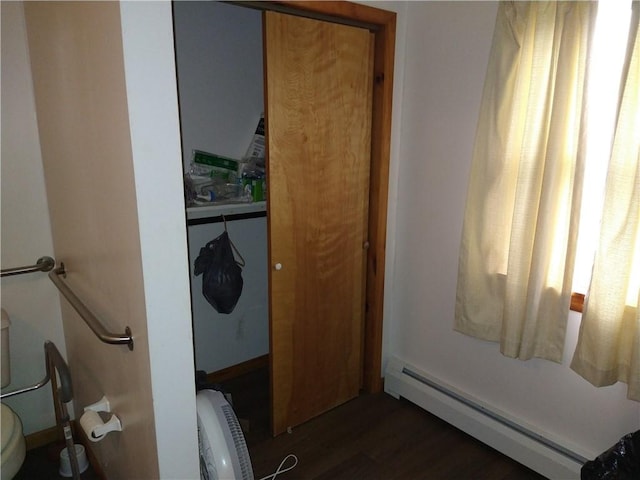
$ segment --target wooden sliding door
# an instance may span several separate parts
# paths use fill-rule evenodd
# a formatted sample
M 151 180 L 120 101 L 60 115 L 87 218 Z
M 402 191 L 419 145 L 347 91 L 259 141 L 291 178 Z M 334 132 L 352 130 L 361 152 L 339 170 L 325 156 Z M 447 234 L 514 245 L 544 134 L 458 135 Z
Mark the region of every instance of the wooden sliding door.
M 362 367 L 367 233 L 371 154 L 371 136 L 374 35 L 366 29 L 273 12 L 265 12 L 265 78 L 269 192 L 268 197 L 269 219 L 271 376 L 273 433 L 278 434 L 357 396 L 362 384 Z

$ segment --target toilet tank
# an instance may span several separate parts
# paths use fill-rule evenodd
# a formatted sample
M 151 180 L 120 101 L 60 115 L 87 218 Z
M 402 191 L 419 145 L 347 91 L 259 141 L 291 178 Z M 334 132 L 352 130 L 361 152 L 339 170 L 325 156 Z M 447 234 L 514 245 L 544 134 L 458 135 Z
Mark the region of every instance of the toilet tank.
M 1 308 L 1 340 L 0 351 L 1 357 L 0 361 L 1 365 L 1 387 L 3 388 L 10 384 L 11 379 L 10 376 L 10 359 L 9 336 L 9 330 L 10 322 L 9 317 L 5 310 Z

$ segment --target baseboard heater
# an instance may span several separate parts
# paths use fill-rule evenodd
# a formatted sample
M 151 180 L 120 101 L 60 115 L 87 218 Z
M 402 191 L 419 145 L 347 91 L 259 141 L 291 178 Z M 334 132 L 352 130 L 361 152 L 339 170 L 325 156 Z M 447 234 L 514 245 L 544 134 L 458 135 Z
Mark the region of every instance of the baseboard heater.
M 563 479 L 579 478 L 581 466 L 588 460 L 577 448 L 555 439 L 516 418 L 512 418 L 507 414 L 489 406 L 416 368 L 394 357 L 389 362 L 385 372 L 385 392 L 397 398 L 402 397 L 408 400 L 497 450 L 550 479 Z

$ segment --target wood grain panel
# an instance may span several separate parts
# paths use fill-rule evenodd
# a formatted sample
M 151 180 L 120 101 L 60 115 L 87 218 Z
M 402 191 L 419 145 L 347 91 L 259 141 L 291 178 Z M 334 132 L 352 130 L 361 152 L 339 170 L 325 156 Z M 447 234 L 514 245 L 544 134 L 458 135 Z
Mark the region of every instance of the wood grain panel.
M 67 358 L 73 381 L 75 412 L 106 394 L 126 429 L 90 446 L 109 478 L 159 478 L 159 471 L 151 381 L 144 284 L 124 64 L 120 7 L 117 2 L 24 2 L 43 165 L 56 261 L 66 264 L 67 283 L 105 325 L 108 330 L 117 332 L 129 325 L 135 336 L 135 350 L 101 343 L 66 300 L 61 300 Z
M 373 35 L 367 30 L 267 11 L 265 22 L 266 110 L 269 165 L 269 237 L 271 262 L 283 265 L 281 270 L 270 270 L 273 421 L 275 435 L 357 395 L 361 385 L 365 282 L 365 258 L 363 245 L 367 239 L 373 74 Z

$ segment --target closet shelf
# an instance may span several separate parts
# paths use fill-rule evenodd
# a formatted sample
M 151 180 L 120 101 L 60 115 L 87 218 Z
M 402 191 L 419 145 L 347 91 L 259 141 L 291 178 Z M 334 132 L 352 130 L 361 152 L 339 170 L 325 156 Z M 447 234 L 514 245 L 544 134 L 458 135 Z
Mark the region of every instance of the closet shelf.
M 231 215 L 266 211 L 266 201 L 261 201 L 259 202 L 214 205 L 191 207 L 186 208 L 187 216 L 187 220 L 193 220 L 225 215 Z

